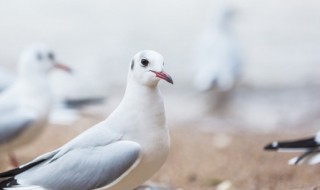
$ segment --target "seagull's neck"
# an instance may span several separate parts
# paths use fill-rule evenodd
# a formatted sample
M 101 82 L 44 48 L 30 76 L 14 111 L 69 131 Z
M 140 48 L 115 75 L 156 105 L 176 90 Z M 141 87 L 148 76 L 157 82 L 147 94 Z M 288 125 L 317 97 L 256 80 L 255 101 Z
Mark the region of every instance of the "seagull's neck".
M 131 122 L 131 129 L 134 129 L 136 132 L 129 136 L 134 139 L 136 135 L 140 135 L 139 128 L 145 131 L 154 132 L 154 129 L 158 129 L 155 131 L 166 129 L 166 122 L 164 106 L 163 100 L 160 92 L 157 86 L 146 86 L 141 84 L 129 77 L 127 84 L 126 90 L 123 98 L 120 104 L 116 110 L 115 109 L 114 115 L 117 115 L 116 118 L 125 118 Z M 122 130 L 126 131 L 128 129 L 125 127 L 119 127 L 115 126 L 118 130 Z
M 127 80 L 127 85 L 123 101 L 124 104 L 134 104 L 138 106 L 143 106 L 143 105 L 152 107 L 155 104 L 163 104 L 162 99 L 162 97 L 158 88 L 157 85 L 153 86 L 149 86 L 143 85 L 129 78 L 128 82 Z
M 52 98 L 51 91 L 48 78 L 46 76 L 42 77 L 38 76 L 40 77 L 26 77 L 28 78 L 23 77 L 19 77 L 17 83 L 20 95 L 21 95 L 20 98 L 21 104 L 27 107 L 31 107 L 38 110 L 40 113 L 47 114 L 48 110 L 51 106 Z
M 48 77 L 40 75 L 41 76 L 27 76 L 29 77 L 23 76 L 19 76 L 18 81 L 19 85 L 20 85 L 23 87 L 24 91 L 42 91 L 46 90 L 47 92 L 50 88 L 49 87 L 49 81 Z
M 39 72 L 35 72 L 33 73 L 29 71 L 30 72 L 25 71 L 21 71 L 21 69 L 18 74 L 19 79 L 20 79 L 27 82 L 33 82 L 40 81 L 38 82 L 46 81 L 44 82 L 48 81 L 48 76 L 47 78 L 48 73 Z

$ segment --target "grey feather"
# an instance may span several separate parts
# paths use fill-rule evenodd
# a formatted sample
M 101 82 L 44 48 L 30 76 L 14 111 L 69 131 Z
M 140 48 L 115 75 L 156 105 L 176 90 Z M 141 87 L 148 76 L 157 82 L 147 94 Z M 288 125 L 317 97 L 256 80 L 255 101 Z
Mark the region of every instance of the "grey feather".
M 127 141 L 118 141 L 105 146 L 77 149 L 73 149 L 67 152 L 62 156 L 51 162 L 45 162 L 26 171 L 20 174 L 15 177 L 18 181 L 19 184 L 26 185 L 36 185 L 48 189 L 71 190 L 87 190 L 105 186 L 115 181 L 129 170 L 140 158 L 141 146 L 135 142 Z
M 29 126 L 30 126 L 35 119 L 35 115 L 33 114 L 28 113 L 24 111 L 14 110 L 12 110 L 0 116 L 0 144 L 8 142 L 18 135 L 23 131 Z
M 103 121 L 95 126 L 90 128 L 76 137 L 60 148 L 60 151 L 49 161 L 52 162 L 61 157 L 68 152 L 74 149 L 89 148 L 103 146 L 105 146 L 113 142 L 121 140 L 121 135 L 112 131 L 104 126 L 105 124 Z

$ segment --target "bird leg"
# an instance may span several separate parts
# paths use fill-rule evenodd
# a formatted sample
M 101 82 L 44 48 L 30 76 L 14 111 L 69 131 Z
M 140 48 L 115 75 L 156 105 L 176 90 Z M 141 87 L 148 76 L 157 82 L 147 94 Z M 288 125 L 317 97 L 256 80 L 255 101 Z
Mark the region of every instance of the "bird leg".
M 13 154 L 15 153 L 9 153 L 8 156 L 9 156 L 9 160 L 11 165 L 16 168 L 17 166 L 18 168 L 19 164 L 15 155 Z
M 313 149 L 312 149 L 306 152 L 300 156 L 298 158 L 295 162 L 294 164 L 296 165 L 302 160 L 306 157 L 311 154 L 320 151 L 316 148 L 315 148 Z

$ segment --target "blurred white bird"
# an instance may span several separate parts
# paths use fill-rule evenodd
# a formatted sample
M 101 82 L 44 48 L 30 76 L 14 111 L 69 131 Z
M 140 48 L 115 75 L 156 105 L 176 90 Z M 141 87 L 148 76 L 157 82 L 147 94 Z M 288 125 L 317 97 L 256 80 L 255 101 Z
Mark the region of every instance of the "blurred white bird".
M 238 80 L 240 76 L 241 68 L 242 62 L 241 64 L 240 50 L 237 41 L 234 37 L 233 31 L 231 26 L 234 15 L 234 11 L 229 7 L 225 6 L 221 6 L 215 12 L 215 16 L 212 25 L 201 35 L 195 50 L 194 63 L 195 76 L 193 82 L 195 89 L 202 92 L 207 92 L 206 94 L 208 103 L 205 104 L 209 106 L 210 110 L 220 114 L 226 112 Z
M 14 83 L 15 77 L 14 75 L 5 69 L 4 68 L 0 68 L 0 92 L 7 88 Z
M 77 63 L 76 68 L 72 69 L 74 71 L 72 75 L 66 75 L 62 73 L 56 73 L 51 76 L 51 84 L 53 88 L 53 92 L 55 99 L 55 105 L 50 115 L 49 122 L 54 124 L 61 125 L 72 125 L 84 115 L 98 115 L 100 116 L 105 115 L 105 111 L 108 110 L 105 103 L 106 97 L 109 91 L 108 87 L 110 86 L 105 84 L 109 82 L 106 80 L 101 80 L 106 77 L 105 73 L 104 74 L 99 66 L 100 60 L 92 59 L 88 59 L 86 55 L 81 55 L 80 60 L 76 61 Z
M 12 153 L 13 149 L 21 145 L 23 145 L 31 141 L 36 138 L 46 124 L 50 108 L 52 101 L 48 79 L 48 73 L 55 68 L 59 68 L 70 72 L 70 69 L 56 61 L 53 51 L 44 45 L 37 44 L 30 47 L 23 52 L 18 64 L 18 77 L 16 81 L 0 95 L 0 152 L 9 151 L 10 160 L 13 165 L 17 165 L 17 162 Z
M 292 165 L 303 164 L 301 163 L 306 163 L 311 165 L 320 163 L 320 130 L 315 136 L 308 138 L 301 139 L 290 141 L 279 141 L 281 142 L 276 141 L 265 146 L 264 149 L 266 150 L 270 150 L 282 152 L 303 152 L 303 154 L 297 157 L 290 159 L 288 163 Z
M 0 174 L 0 178 L 7 178 L 0 183 L 0 188 L 9 189 L 19 189 L 19 187 L 46 189 L 66 189 L 89 190 L 103 187 L 109 190 L 120 190 L 133 189 L 147 180 L 162 166 L 166 159 L 169 151 L 170 141 L 169 134 L 166 126 L 164 104 L 159 90 L 157 86 L 160 79 L 173 83 L 171 77 L 163 71 L 164 63 L 163 57 L 159 53 L 149 50 L 137 53 L 131 61 L 128 74 L 127 87 L 124 97 L 120 104 L 108 118 L 87 130 L 63 146 L 51 152 L 42 155 L 31 162 L 16 169 L 6 172 Z
M 200 36 L 199 44 L 197 46 L 195 58 L 194 62 L 195 62 L 197 72 L 194 79 L 194 84 L 195 88 L 201 91 L 206 91 L 211 89 L 215 87 L 222 91 L 227 91 L 233 88 L 240 74 L 241 62 L 240 54 L 237 42 L 234 37 L 234 35 L 230 25 L 234 14 L 233 10 L 226 6 L 224 6 L 215 12 L 216 14 L 214 24 Z
M 95 76 L 91 76 L 90 81 L 86 77 L 88 76 L 82 76 L 79 69 L 71 75 L 66 75 L 63 73 L 53 73 L 53 75 L 50 75 L 50 87 L 52 90 L 52 94 L 54 101 L 54 105 L 50 112 L 49 121 L 51 124 L 64 125 L 68 125 L 72 124 L 80 118 L 83 110 L 90 108 L 90 114 L 95 114 L 103 109 L 102 107 L 95 112 L 91 111 L 103 104 L 105 100 L 105 96 L 101 94 L 96 93 L 98 87 L 91 84 L 100 79 Z M 17 77 L 7 69 L 4 68 L 0 68 L 0 92 L 2 92 L 16 81 Z M 82 71 L 88 73 L 87 68 Z

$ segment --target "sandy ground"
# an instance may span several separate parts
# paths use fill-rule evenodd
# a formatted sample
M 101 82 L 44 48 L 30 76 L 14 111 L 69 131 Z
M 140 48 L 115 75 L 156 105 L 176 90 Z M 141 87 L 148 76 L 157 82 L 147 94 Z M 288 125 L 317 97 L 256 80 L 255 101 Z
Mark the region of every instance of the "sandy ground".
M 183 124 L 178 124 L 171 126 L 172 146 L 171 153 L 163 168 L 152 178 L 153 181 L 168 185 L 173 189 L 200 190 L 218 189 L 217 186 L 223 182 L 230 181 L 233 187 L 225 190 L 271 190 L 288 189 L 297 190 L 302 189 L 306 190 L 317 189 L 316 186 L 320 184 L 318 181 L 318 174 L 320 171 L 320 167 L 302 166 L 291 166 L 287 165 L 287 160 L 297 154 L 279 154 L 272 152 L 264 152 L 263 148 L 266 143 L 279 139 L 290 139 L 303 136 L 308 136 L 315 131 L 303 129 L 297 132 L 291 128 L 285 129 L 278 133 L 264 133 L 250 132 L 246 130 L 236 129 L 229 130 L 227 126 L 223 126 L 218 130 L 216 127 L 211 129 L 195 126 L 195 123 Z M 15 151 L 20 162 L 24 163 L 32 159 L 38 155 L 58 147 L 84 130 L 101 119 L 98 118 L 83 118 L 73 126 L 48 126 L 43 135 L 28 146 Z M 0 166 L 1 170 L 8 168 L 7 160 L 3 158 Z

